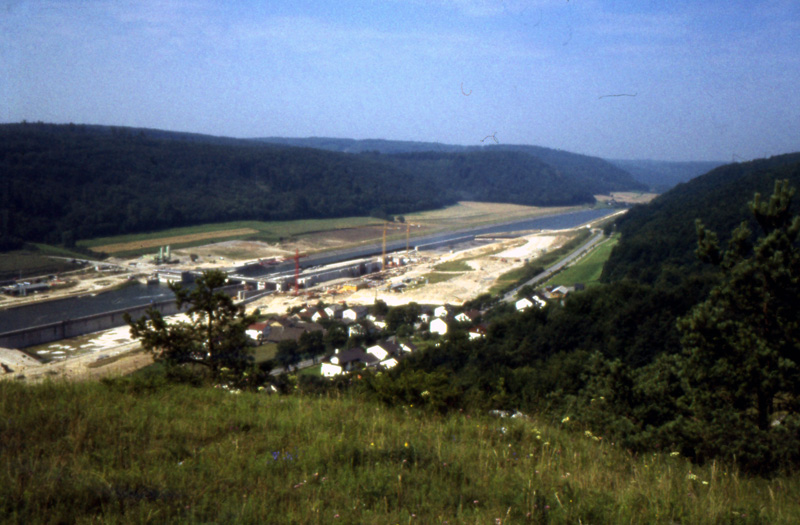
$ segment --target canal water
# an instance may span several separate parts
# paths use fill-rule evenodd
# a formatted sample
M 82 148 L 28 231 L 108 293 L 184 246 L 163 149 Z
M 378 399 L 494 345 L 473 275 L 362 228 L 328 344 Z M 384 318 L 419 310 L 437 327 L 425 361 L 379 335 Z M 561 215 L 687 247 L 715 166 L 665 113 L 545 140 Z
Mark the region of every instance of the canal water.
M 90 296 L 75 297 L 32 304 L 0 311 L 0 333 L 12 331 L 117 310 L 135 307 L 172 298 L 173 294 L 166 285 L 147 285 L 135 283 L 124 288 Z M 439 243 L 469 235 L 476 235 L 541 229 L 552 230 L 571 228 L 605 216 L 616 211 L 608 209 L 592 209 L 562 214 L 476 228 L 413 239 L 414 245 L 421 245 Z M 383 248 L 380 244 L 353 250 L 345 250 L 303 258 L 300 263 L 304 267 L 328 264 L 345 260 L 379 254 Z M 287 270 L 292 265 L 282 264 L 263 271 L 262 275 Z M 405 240 L 387 244 L 387 251 L 393 251 L 405 248 Z

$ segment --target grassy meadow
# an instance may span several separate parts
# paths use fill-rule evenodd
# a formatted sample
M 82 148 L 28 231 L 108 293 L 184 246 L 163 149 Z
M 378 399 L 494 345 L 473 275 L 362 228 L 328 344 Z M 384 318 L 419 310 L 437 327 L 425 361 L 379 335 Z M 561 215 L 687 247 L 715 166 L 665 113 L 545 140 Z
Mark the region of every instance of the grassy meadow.
M 6 522 L 27 523 L 369 523 L 529 523 L 768 524 L 795 523 L 800 511 L 798 478 L 779 477 L 771 480 L 744 477 L 718 463 L 696 466 L 669 451 L 635 457 L 566 417 L 553 421 L 534 418 L 496 418 L 486 414 L 430 414 L 410 406 L 387 407 L 353 397 L 282 396 L 165 384 L 140 377 L 95 383 L 51 383 L 28 385 L 0 381 L 0 514 Z
M 617 243 L 619 239 L 618 234 L 604 241 L 593 249 L 588 255 L 558 273 L 546 282 L 545 285 L 559 286 L 560 285 L 572 286 L 576 283 L 582 283 L 588 286 L 598 283 L 603 270 L 603 266 L 610 255 L 612 249 Z

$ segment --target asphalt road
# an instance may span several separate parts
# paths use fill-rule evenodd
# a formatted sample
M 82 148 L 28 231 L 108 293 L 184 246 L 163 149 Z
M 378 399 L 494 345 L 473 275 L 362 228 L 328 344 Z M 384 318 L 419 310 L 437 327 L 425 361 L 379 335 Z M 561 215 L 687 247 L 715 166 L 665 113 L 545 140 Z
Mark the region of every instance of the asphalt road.
M 525 286 L 529 285 L 533 285 L 544 280 L 571 263 L 578 257 L 586 251 L 590 249 L 602 240 L 604 237 L 602 230 L 593 230 L 596 234 L 585 243 L 571 253 L 570 254 L 531 279 L 510 291 L 503 296 L 503 300 L 507 302 L 512 302 L 516 300 L 516 293 Z

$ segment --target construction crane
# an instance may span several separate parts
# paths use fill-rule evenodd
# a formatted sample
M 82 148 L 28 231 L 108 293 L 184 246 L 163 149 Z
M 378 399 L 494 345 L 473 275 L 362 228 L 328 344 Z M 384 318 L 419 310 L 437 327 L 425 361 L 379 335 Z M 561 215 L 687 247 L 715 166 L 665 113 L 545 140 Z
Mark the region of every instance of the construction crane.
M 298 249 L 296 249 L 296 253 L 294 257 L 295 263 L 295 275 L 294 290 L 294 294 L 296 297 L 299 293 L 299 281 L 300 267 L 299 262 L 301 257 L 305 257 L 309 254 L 300 254 Z
M 381 267 L 381 271 L 385 271 L 386 261 L 386 234 L 387 226 L 388 222 L 384 222 L 382 242 L 382 248 Z

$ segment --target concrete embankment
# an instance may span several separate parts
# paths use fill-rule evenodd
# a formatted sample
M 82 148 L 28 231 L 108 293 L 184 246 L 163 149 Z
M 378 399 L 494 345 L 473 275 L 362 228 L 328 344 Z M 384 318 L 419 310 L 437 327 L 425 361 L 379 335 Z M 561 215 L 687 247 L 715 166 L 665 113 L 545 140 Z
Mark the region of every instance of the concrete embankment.
M 125 324 L 124 314 L 128 313 L 134 318 L 142 317 L 148 309 L 152 308 L 165 315 L 171 315 L 179 312 L 174 298 L 169 300 L 102 313 L 23 329 L 0 334 L 0 347 L 13 348 L 23 348 L 65 339 L 120 326 Z

